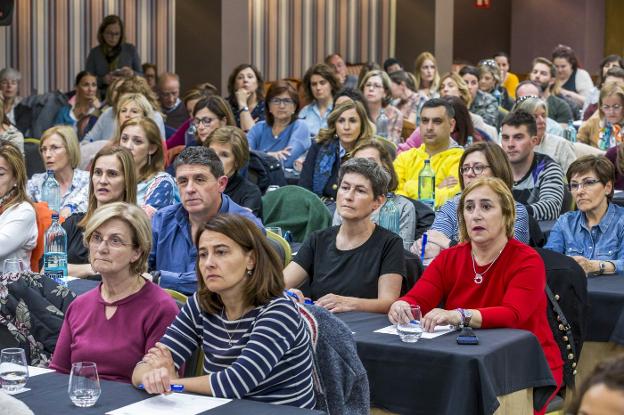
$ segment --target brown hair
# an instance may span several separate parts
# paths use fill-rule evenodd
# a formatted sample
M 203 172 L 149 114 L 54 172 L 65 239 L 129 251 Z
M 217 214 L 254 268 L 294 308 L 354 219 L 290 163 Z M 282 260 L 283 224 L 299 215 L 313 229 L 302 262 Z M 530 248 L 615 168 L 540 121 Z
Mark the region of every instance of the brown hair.
M 513 175 L 510 163 L 506 154 L 498 144 L 491 142 L 477 142 L 465 149 L 459 161 L 459 169 L 461 169 L 466 158 L 472 153 L 479 152 L 483 153 L 492 172 L 492 176 L 501 179 L 507 186 L 511 190 L 514 184 Z M 465 187 L 462 173 L 458 171 L 461 190 Z
M 570 47 L 566 45 L 562 45 L 560 44 L 553 50 L 552 55 L 552 59 L 553 61 L 558 58 L 563 58 L 569 62 L 573 70 L 576 70 L 579 66 L 578 60 L 575 51 Z
M 583 382 L 580 386 L 572 402 L 565 413 L 568 414 L 578 414 L 582 400 L 587 391 L 593 387 L 599 385 L 603 385 L 613 391 L 619 391 L 621 395 L 624 391 L 624 356 L 618 356 L 598 363 L 589 376 Z
M 225 119 L 227 125 L 232 126 L 237 125 L 235 121 L 234 116 L 230 107 L 227 103 L 221 96 L 217 95 L 210 95 L 206 97 L 199 100 L 196 104 L 193 110 L 193 118 L 201 109 L 207 109 L 211 112 L 215 114 L 220 121 Z
M 394 168 L 392 157 L 385 144 L 381 140 L 373 139 L 371 140 L 366 140 L 359 143 L 350 154 L 355 155 L 358 151 L 370 148 L 376 149 L 378 151 L 380 160 L 383 168 L 390 174 L 390 181 L 388 185 L 388 191 L 393 192 L 398 188 L 398 177 Z
M 274 122 L 274 117 L 270 110 L 270 101 L 277 96 L 285 92 L 288 94 L 289 98 L 293 101 L 295 109 L 291 115 L 290 123 L 294 122 L 297 118 L 299 107 L 299 97 L 297 92 L 293 86 L 288 81 L 282 80 L 277 80 L 271 84 L 267 92 L 265 108 L 265 115 L 266 123 L 270 126 L 272 126 Z
M 117 89 L 117 94 L 113 103 L 113 107 L 117 108 L 119 99 L 125 94 L 136 93 L 143 95 L 147 100 L 155 112 L 156 111 L 160 111 L 160 106 L 158 98 L 147 82 L 145 78 L 141 76 L 132 76 L 125 79 Z
M 313 75 L 317 75 L 323 78 L 328 81 L 331 87 L 331 95 L 333 96 L 337 93 L 340 88 L 340 83 L 336 76 L 334 71 L 326 64 L 316 64 L 309 68 L 306 72 L 303 78 L 303 84 L 305 93 L 307 98 L 311 101 L 315 99 L 312 91 L 311 84 L 311 79 Z
M 16 182 L 15 184 L 16 194 L 7 204 L 0 208 L 4 210 L 9 207 L 24 202 L 32 203 L 27 192 L 26 187 L 28 179 L 24 158 L 19 149 L 14 145 L 8 141 L 0 140 L 0 157 L 4 158 L 8 164 L 14 177 Z
M 356 142 L 356 143 L 363 139 L 369 139 L 373 137 L 373 131 L 368 119 L 366 110 L 361 102 L 355 101 L 349 101 L 341 104 L 335 107 L 333 111 L 329 115 L 327 123 L 328 123 L 328 127 L 319 131 L 316 141 L 320 144 L 324 144 L 334 139 L 338 139 L 336 133 L 336 127 L 335 125 L 340 116 L 346 111 L 351 109 L 355 109 L 360 119 L 360 134 Z
M 234 158 L 234 167 L 236 172 L 246 165 L 249 160 L 249 147 L 246 135 L 242 129 L 234 126 L 226 126 L 215 129 L 205 142 L 204 140 L 203 146 L 209 147 L 211 143 L 230 144 Z
M 569 167 L 566 173 L 567 182 L 570 183 L 571 179 L 574 175 L 592 172 L 595 173 L 599 181 L 604 185 L 605 185 L 611 181 L 612 187 L 611 191 L 607 198 L 610 202 L 614 194 L 615 174 L 615 168 L 609 159 L 601 155 L 586 155 L 575 160 Z M 618 148 L 618 159 L 621 151 L 621 144 Z
M 107 15 L 102 21 L 98 29 L 97 34 L 97 40 L 100 45 L 106 45 L 103 36 L 105 31 L 107 27 L 114 24 L 118 24 L 120 27 L 120 37 L 117 46 L 125 42 L 125 30 L 123 22 L 119 16 L 115 15 Z
M 148 179 L 159 172 L 164 171 L 165 162 L 164 161 L 164 152 L 163 141 L 158 127 L 154 121 L 149 118 L 136 118 L 125 121 L 120 128 L 120 133 L 115 139 L 113 144 L 117 146 L 120 145 L 120 140 L 123 133 L 126 128 L 132 126 L 137 126 L 141 128 L 149 145 L 156 145 L 156 151 L 152 154 L 150 156 L 151 161 L 148 161 L 141 169 L 141 170 L 137 176 L 137 183 Z
M 206 286 L 201 273 L 199 262 L 199 242 L 202 234 L 206 231 L 217 232 L 233 240 L 246 253 L 251 252 L 255 259 L 255 266 L 250 276 L 246 276 L 245 284 L 243 288 L 243 304 L 256 307 L 267 303 L 275 298 L 283 295 L 284 287 L 284 280 L 282 271 L 283 265 L 281 260 L 266 238 L 254 223 L 242 216 L 233 214 L 218 214 L 206 223 L 198 230 L 195 240 L 195 244 L 198 251 L 196 263 L 196 270 L 198 281 L 197 297 L 201 310 L 213 315 L 223 308 L 223 303 L 219 295 L 209 290 Z
M 88 207 L 84 217 L 77 226 L 84 228 L 97 208 L 97 200 L 95 196 L 95 190 L 93 186 L 93 177 L 97 160 L 101 157 L 106 156 L 114 155 L 121 165 L 124 179 L 124 192 L 121 201 L 131 204 L 136 204 L 137 185 L 136 174 L 134 164 L 133 157 L 129 150 L 118 146 L 111 147 L 106 146 L 96 153 L 90 166 Z
M 482 177 L 469 184 L 463 191 L 461 195 L 457 210 L 457 214 L 459 223 L 459 230 L 460 242 L 470 241 L 464 216 L 465 199 L 472 191 L 480 187 L 485 186 L 489 187 L 492 191 L 498 195 L 501 205 L 506 236 L 510 239 L 514 237 L 515 216 L 516 212 L 514 199 L 510 188 L 501 179 L 494 177 Z
M 243 70 L 249 68 L 254 72 L 257 82 L 257 88 L 255 92 L 257 101 L 261 101 L 264 97 L 264 81 L 262 76 L 260 72 L 254 65 L 250 64 L 240 64 L 232 71 L 228 79 L 227 88 L 229 95 L 228 100 L 235 103 L 236 102 L 235 93 L 235 87 L 236 79 L 239 73 Z
M 445 79 L 449 78 L 454 81 L 457 85 L 460 95 L 460 97 L 466 106 L 469 107 L 472 102 L 472 97 L 469 89 L 466 83 L 462 77 L 458 74 L 454 72 L 450 72 L 443 75 L 440 79 L 439 87 L 437 92 L 441 92 L 442 84 Z

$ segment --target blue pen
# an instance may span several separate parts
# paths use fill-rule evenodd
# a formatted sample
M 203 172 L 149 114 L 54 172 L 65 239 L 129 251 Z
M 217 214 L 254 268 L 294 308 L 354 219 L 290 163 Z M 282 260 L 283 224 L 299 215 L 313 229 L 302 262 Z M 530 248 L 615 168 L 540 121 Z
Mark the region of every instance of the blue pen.
M 170 387 L 172 392 L 183 392 L 184 390 L 184 386 L 180 384 L 171 384 Z M 140 384 L 136 387 L 139 389 L 145 390 L 143 389 L 145 389 L 143 384 Z
M 298 302 L 299 298 L 296 294 L 289 290 L 287 290 L 286 293 L 289 296 L 297 300 Z M 314 303 L 311 299 L 307 298 L 304 299 L 304 304 L 311 305 L 315 304 Z
M 421 262 L 424 262 L 425 256 L 425 250 L 427 242 L 428 237 L 427 233 L 424 233 L 422 238 L 421 253 Z

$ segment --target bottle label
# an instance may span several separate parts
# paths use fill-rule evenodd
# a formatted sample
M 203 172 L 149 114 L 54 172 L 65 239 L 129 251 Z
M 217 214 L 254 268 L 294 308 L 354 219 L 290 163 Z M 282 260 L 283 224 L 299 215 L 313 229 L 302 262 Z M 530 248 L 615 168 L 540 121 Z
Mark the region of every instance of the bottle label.
M 44 271 L 44 275 L 45 275 L 60 285 L 66 285 L 64 269 L 60 268 L 61 269 L 45 269 Z

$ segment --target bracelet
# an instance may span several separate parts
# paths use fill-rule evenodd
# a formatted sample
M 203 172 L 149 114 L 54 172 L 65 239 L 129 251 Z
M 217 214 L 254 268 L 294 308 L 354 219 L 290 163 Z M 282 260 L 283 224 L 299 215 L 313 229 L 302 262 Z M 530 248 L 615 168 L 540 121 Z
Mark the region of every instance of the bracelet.
M 457 311 L 460 315 L 460 321 L 459 328 L 463 328 L 465 324 L 465 318 L 466 320 L 465 311 L 463 308 L 456 308 L 455 311 Z

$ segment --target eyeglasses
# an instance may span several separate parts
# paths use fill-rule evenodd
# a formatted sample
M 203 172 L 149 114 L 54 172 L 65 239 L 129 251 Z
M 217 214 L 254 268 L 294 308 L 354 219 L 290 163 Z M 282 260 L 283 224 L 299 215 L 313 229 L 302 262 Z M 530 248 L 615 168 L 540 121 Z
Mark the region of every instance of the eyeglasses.
M 604 111 L 602 112 L 615 111 L 620 111 L 618 110 L 622 109 L 622 105 L 618 104 L 614 104 L 616 105 L 602 105 L 601 108 Z
M 595 185 L 601 181 L 597 179 L 586 179 L 579 183 L 575 182 L 573 182 L 569 183 L 568 187 L 571 192 L 575 192 L 581 189 L 582 188 L 587 188 Z
M 196 118 L 193 120 L 193 124 L 197 127 L 199 127 L 201 123 L 202 124 L 205 126 L 209 126 L 214 120 L 214 119 L 209 117 L 206 117 L 202 118 Z
M 275 105 L 282 105 L 282 104 L 286 106 L 292 104 L 294 104 L 294 101 L 292 99 L 288 98 L 272 98 L 269 102 L 270 104 Z
M 109 248 L 120 248 L 124 246 L 131 246 L 134 244 L 124 242 L 121 238 L 117 236 L 113 236 L 107 240 L 100 235 L 94 233 L 91 237 L 89 241 L 89 246 L 92 248 L 98 248 L 102 242 L 105 242 Z
M 105 31 L 104 30 L 103 35 L 111 37 L 117 37 L 121 36 L 121 33 L 119 32 L 113 32 Z
M 364 87 L 367 88 L 375 89 L 379 89 L 383 88 L 383 86 L 382 84 L 374 83 L 366 83 Z
M 57 153 L 66 148 L 62 146 L 51 145 L 50 147 L 46 147 L 44 146 L 40 148 L 40 153 L 43 154 L 44 154 L 49 151 L 52 153 Z
M 491 166 L 480 164 L 474 164 L 476 165 L 468 166 L 461 166 L 459 170 L 462 175 L 465 175 L 472 170 L 473 174 L 477 176 L 481 175 L 485 169 L 490 167 Z

